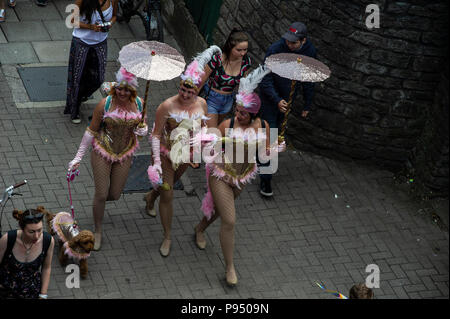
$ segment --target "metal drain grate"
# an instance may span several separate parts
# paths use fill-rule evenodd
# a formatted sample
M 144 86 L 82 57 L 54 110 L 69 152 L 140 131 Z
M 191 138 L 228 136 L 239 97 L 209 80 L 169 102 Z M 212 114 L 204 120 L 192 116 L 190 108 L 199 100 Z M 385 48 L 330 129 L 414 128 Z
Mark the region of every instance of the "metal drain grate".
M 130 169 L 127 181 L 123 191 L 123 193 L 128 193 L 147 192 L 152 188 L 151 184 L 148 179 L 147 170 L 150 163 L 150 155 L 138 155 L 133 157 L 133 163 Z M 173 190 L 183 190 L 184 187 L 180 179 L 175 184 Z
M 66 100 L 67 76 L 67 66 L 59 66 L 57 67 L 19 67 L 18 72 L 21 78 L 30 100 L 32 102 L 55 101 L 62 101 Z

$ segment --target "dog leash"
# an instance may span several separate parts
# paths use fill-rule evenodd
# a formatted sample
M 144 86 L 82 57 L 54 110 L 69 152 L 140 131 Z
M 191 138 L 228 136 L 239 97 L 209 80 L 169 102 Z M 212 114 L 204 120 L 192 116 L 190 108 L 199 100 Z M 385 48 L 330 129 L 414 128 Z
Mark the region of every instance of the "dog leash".
M 74 180 L 75 176 L 78 176 L 80 172 L 79 171 L 78 169 L 73 169 L 75 170 L 68 171 L 67 176 L 69 195 L 70 201 L 70 205 L 72 217 L 73 220 L 75 220 L 74 217 L 74 208 L 73 206 L 71 193 L 70 182 L 72 182 Z

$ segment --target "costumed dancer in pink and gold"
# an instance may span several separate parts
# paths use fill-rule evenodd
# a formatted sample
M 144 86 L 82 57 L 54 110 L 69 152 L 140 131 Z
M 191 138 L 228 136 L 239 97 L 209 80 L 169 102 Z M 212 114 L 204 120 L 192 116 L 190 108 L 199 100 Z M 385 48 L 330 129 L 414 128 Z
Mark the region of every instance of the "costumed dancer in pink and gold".
M 207 192 L 202 203 L 202 210 L 205 216 L 195 228 L 195 241 L 199 249 L 205 249 L 206 243 L 204 231 L 217 217 L 221 217 L 220 240 L 226 266 L 226 281 L 228 285 L 233 286 L 237 284 L 237 277 L 233 259 L 234 243 L 234 226 L 236 221 L 235 200 L 242 190 L 245 184 L 249 183 L 257 174 L 257 166 L 254 160 L 249 159 L 254 156 L 248 151 L 251 144 L 257 145 L 252 149 L 274 154 L 279 150 L 278 145 L 270 146 L 270 130 L 267 122 L 262 120 L 257 116 L 261 103 L 259 97 L 253 91 L 264 76 L 271 71 L 261 66 L 241 80 L 239 90 L 236 100 L 236 112 L 233 118 L 223 121 L 218 128 L 223 138 L 212 139 L 210 134 L 203 134 L 207 131 L 202 129 L 202 136 L 194 137 L 194 143 L 207 140 L 213 140 L 209 145 L 219 142 L 233 143 L 233 151 L 231 156 L 223 149 L 217 154 L 221 159 L 206 164 Z M 237 161 L 239 150 L 236 146 L 243 143 L 244 147 L 239 148 L 245 153 L 240 155 L 242 159 Z
M 204 67 L 215 53 L 221 52 L 219 47 L 212 46 L 194 58 L 193 62 L 189 64 L 181 78 L 180 86 L 178 94 L 167 99 L 157 107 L 153 130 L 151 135 L 152 155 L 152 164 L 148 169 L 148 173 L 153 189 L 144 196 L 147 213 L 155 218 L 156 214 L 154 207 L 156 200 L 160 195 L 159 210 L 164 231 L 164 238 L 160 248 L 160 253 L 164 258 L 169 255 L 171 247 L 171 228 L 173 212 L 173 185 L 184 173 L 192 159 L 189 141 L 195 126 L 199 129 L 206 124 L 207 105 L 205 100 L 198 96 L 199 88 L 204 71 Z M 184 129 L 187 133 L 182 135 Z
M 137 96 L 138 81 L 136 77 L 121 67 L 116 76 L 116 82 L 110 91 L 108 96 L 100 101 L 94 110 L 92 120 L 85 132 L 76 156 L 69 164 L 69 171 L 78 168 L 83 157 L 92 145 L 91 160 L 95 186 L 95 193 L 93 205 L 93 212 L 95 228 L 95 243 L 94 250 L 99 250 L 101 246 L 102 232 L 102 224 L 106 201 L 118 200 L 125 185 L 132 162 L 132 157 L 139 145 L 137 136 L 145 136 L 149 132 L 142 115 L 143 100 Z

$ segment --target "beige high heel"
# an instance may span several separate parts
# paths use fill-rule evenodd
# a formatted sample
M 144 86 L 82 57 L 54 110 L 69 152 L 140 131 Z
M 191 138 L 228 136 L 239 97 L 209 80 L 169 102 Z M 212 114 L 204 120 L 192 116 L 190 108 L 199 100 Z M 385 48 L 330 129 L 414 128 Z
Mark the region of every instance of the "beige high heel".
M 148 215 L 152 217 L 156 217 L 157 215 L 156 210 L 153 202 L 153 206 L 154 207 L 150 208 L 150 200 L 151 192 L 149 192 L 144 195 L 143 199 L 146 203 L 146 207 L 145 208 Z
M 226 281 L 227 285 L 231 287 L 235 287 L 237 285 L 238 281 L 235 270 L 233 268 L 233 271 L 230 271 L 226 272 Z
M 100 233 L 94 233 L 94 246 L 93 250 L 95 251 L 99 251 L 101 248 L 102 234 Z
M 159 252 L 160 250 L 160 254 L 164 257 L 166 257 L 170 254 L 171 244 L 171 240 L 169 239 L 164 239 L 163 243 L 162 243 Z
M 201 250 L 204 250 L 206 246 L 206 241 L 204 237 L 204 232 L 198 231 L 196 226 L 194 229 L 195 234 L 194 235 L 195 242 L 197 247 Z

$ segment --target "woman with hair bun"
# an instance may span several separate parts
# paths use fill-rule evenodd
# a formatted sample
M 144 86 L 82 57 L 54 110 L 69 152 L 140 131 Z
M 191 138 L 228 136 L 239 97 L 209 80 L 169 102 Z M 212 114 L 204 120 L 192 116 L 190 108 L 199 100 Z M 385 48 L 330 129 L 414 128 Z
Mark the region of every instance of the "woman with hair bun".
M 43 212 L 39 210 L 30 209 L 25 211 L 14 210 L 13 217 L 18 221 L 20 229 L 16 230 L 12 230 L 2 236 L 0 240 L 0 299 L 47 299 L 47 290 L 49 285 L 54 244 L 54 240 L 50 234 L 43 231 Z

